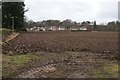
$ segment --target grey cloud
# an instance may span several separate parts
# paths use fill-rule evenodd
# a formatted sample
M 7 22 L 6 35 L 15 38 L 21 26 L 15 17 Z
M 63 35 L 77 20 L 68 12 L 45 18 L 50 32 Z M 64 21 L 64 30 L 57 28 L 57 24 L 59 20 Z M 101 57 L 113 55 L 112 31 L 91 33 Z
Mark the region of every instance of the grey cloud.
M 82 13 L 86 12 L 87 9 L 91 7 L 90 6 L 85 4 L 86 3 L 81 2 L 77 3 L 79 2 L 49 2 L 51 3 L 45 2 L 47 3 L 43 2 L 36 2 L 38 3 L 34 2 L 35 3 L 31 4 L 31 8 L 29 12 L 30 13 L 29 16 L 31 15 L 32 16 L 36 14 L 40 16 L 36 18 L 39 19 L 44 19 L 48 18 L 59 19 L 71 18 L 71 19 L 75 17 L 75 16 L 78 17 L 76 16 L 81 16 Z M 38 7 L 37 8 L 37 9 L 34 8 Z M 36 17 L 35 15 L 34 18 Z
M 117 1 L 106 2 L 102 3 L 101 8 L 101 9 L 97 15 L 97 19 L 101 19 L 102 21 L 109 20 L 109 21 L 112 20 L 117 20 L 118 18 L 118 1 L 116 0 Z
M 26 5 L 26 8 L 29 8 L 29 12 L 26 13 L 26 17 L 27 15 L 28 19 L 32 19 L 36 21 L 42 20 L 53 19 L 63 20 L 69 18 L 67 19 L 71 19 L 76 21 L 91 20 L 89 21 L 98 20 L 100 22 L 104 22 L 106 20 L 113 20 L 117 19 L 117 1 L 119 0 L 109 0 L 109 3 L 108 0 L 104 1 L 105 0 L 97 0 L 102 2 L 100 3 L 96 1 L 96 3 L 86 0 L 31 0 L 29 1 L 25 1 Z M 91 0 L 93 1 L 95 0 Z M 97 10 L 98 9 L 100 10 Z

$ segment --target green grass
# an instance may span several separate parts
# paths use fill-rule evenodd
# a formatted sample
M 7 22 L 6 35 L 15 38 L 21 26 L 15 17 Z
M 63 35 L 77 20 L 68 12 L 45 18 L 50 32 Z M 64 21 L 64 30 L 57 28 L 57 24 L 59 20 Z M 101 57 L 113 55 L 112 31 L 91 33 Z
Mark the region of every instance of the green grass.
M 104 73 L 98 70 L 94 70 L 93 72 L 96 78 L 105 78 L 105 75 L 103 74 Z
M 28 62 L 33 59 L 37 59 L 38 57 L 34 55 L 18 55 L 16 56 L 12 56 L 11 58 L 11 62 L 15 63 L 18 67 L 20 67 L 27 63 Z
M 2 28 L 0 28 L 0 35 L 4 35 L 10 33 L 12 31 L 10 29 Z
M 105 71 L 109 74 L 112 75 L 110 76 L 114 78 L 118 77 L 118 64 L 107 64 L 109 65 L 105 65 L 104 70 Z
M 109 64 L 105 64 L 102 66 L 102 70 L 96 69 L 98 70 L 93 70 L 93 73 L 96 78 L 118 78 L 118 64 L 112 63 L 111 64 L 107 63 Z
M 12 75 L 12 73 L 13 73 L 20 68 L 24 67 L 26 64 L 27 63 L 28 63 L 33 60 L 37 60 L 40 58 L 38 56 L 31 54 L 28 54 L 24 55 L 17 55 L 11 56 L 7 55 L 3 55 L 2 59 L 3 63 L 1 64 L 3 64 L 2 69 L 3 67 L 3 72 L 2 73 L 3 77 L 8 77 Z

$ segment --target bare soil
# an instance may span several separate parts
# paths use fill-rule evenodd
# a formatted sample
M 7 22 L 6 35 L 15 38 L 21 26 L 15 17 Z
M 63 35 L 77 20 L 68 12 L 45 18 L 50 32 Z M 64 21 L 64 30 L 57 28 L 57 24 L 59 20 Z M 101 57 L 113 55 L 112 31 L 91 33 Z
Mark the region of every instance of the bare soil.
M 19 33 L 21 34 L 11 41 L 10 40 L 7 44 L 3 45 L 3 53 L 5 54 L 9 54 L 7 53 L 11 52 L 16 55 L 21 54 L 29 54 L 31 53 L 39 56 L 39 60 L 30 62 L 20 69 L 16 71 L 18 74 L 17 74 L 12 77 L 27 78 L 42 78 L 40 77 L 49 78 L 75 78 L 117 78 L 118 76 L 118 74 L 116 74 L 118 71 L 117 57 L 118 51 L 118 37 L 117 32 L 32 32 L 28 33 L 24 32 L 26 33 Z M 107 66 L 107 70 L 106 68 Z
M 11 51 L 15 54 L 34 53 L 41 51 L 54 52 L 63 52 L 67 51 L 80 52 L 84 51 L 93 52 L 98 52 L 105 53 L 114 54 L 118 53 L 118 33 L 116 32 L 31 32 L 29 33 L 22 33 L 14 39 L 6 44 L 7 45 L 3 45 L 3 53 L 5 53 L 7 51 Z
M 30 62 L 32 63 L 27 64 L 27 66 L 20 70 L 16 76 L 18 79 L 18 77 L 21 78 L 53 78 L 118 78 L 118 65 L 116 60 L 108 60 L 103 58 L 105 57 L 109 57 L 106 55 L 97 54 L 85 52 L 67 52 L 63 54 L 61 53 L 51 53 L 39 54 L 40 60 L 34 61 Z M 111 69 L 113 69 L 113 71 L 111 70 L 107 71 L 105 67 L 107 67 L 108 70 L 110 66 Z M 115 66 L 117 67 L 114 67 Z

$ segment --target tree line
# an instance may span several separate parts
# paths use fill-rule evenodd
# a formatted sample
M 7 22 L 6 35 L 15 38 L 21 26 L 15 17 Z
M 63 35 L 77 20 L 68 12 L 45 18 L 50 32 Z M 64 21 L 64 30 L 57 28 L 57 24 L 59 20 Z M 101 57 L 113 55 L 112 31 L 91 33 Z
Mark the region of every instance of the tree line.
M 118 27 L 120 24 L 120 22 L 118 21 L 113 21 L 109 22 L 105 25 L 101 24 L 98 25 L 96 21 L 91 22 L 89 21 L 78 22 L 70 20 L 71 19 L 67 19 L 62 21 L 58 20 L 46 20 L 35 22 L 32 20 L 27 21 L 26 24 L 27 28 L 31 28 L 35 26 L 38 27 L 42 27 L 57 26 L 64 26 L 65 28 L 76 27 L 82 27 L 86 26 L 91 28 L 95 31 L 118 31 Z

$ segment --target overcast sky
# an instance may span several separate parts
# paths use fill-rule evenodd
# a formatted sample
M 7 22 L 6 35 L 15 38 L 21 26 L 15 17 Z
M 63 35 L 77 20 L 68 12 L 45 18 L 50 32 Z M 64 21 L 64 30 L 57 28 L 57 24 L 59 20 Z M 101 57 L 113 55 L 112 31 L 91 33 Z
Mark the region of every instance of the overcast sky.
M 26 9 L 29 8 L 29 11 L 25 14 L 29 20 L 39 21 L 51 19 L 57 20 L 61 20 L 70 19 L 74 21 L 80 22 L 85 21 L 92 21 L 96 20 L 99 23 L 105 23 L 109 21 L 113 21 L 118 19 L 118 1 L 120 0 L 25 0 L 26 8 Z

